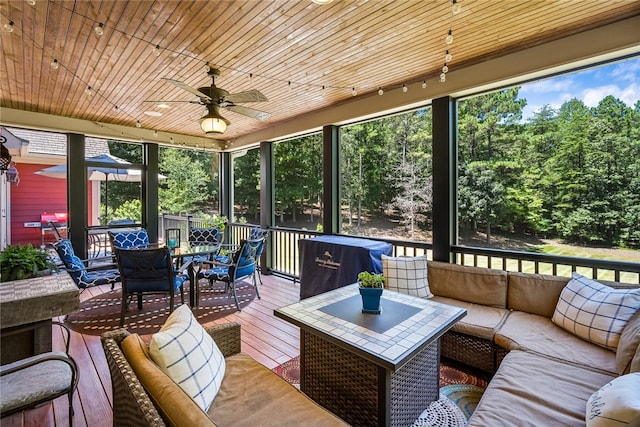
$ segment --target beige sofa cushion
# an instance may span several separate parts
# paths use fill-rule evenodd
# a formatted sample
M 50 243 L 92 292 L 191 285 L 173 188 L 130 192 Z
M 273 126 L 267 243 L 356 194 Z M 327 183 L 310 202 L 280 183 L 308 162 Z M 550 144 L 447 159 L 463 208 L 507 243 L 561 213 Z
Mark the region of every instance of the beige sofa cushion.
M 132 334 L 124 339 L 121 344 L 122 350 L 130 365 L 161 415 L 169 425 L 177 426 L 181 425 L 188 426 L 211 426 L 215 425 L 201 408 L 170 378 L 153 362 L 150 356 L 147 345 L 137 334 Z
M 509 315 L 496 334 L 494 339 L 497 345 L 510 350 L 527 350 L 537 352 L 558 359 L 581 365 L 593 367 L 612 374 L 617 374 L 615 353 L 609 350 L 586 341 L 560 328 L 551 322 L 549 318 L 513 310 Z
M 298 390 L 246 354 L 241 353 L 227 358 L 225 376 L 219 392 L 208 412 L 211 419 L 221 426 L 247 427 L 264 426 L 298 426 L 313 427 L 346 426 L 348 425 L 330 413 L 308 398 Z
M 468 423 L 468 427 L 533 426 L 585 426 L 586 402 L 593 393 L 616 376 L 565 363 L 533 353 L 517 351 L 509 352 L 503 361 L 498 371 L 492 379 Z
M 431 299 L 438 302 L 466 309 L 467 315 L 453 325 L 452 330 L 469 335 L 488 340 L 493 340 L 496 332 L 509 313 L 508 309 L 485 306 L 444 297 L 435 296 Z
M 498 308 L 506 308 L 507 298 L 507 271 L 465 266 L 435 261 L 428 261 L 428 280 L 431 292 L 435 295 Z
M 515 272 L 508 272 L 508 285 L 507 306 L 509 309 L 522 311 L 551 318 L 552 317 L 560 295 L 563 289 L 571 278 L 538 274 L 531 274 Z
M 616 352 L 616 362 L 617 372 L 622 375 L 630 372 L 631 364 L 634 357 L 640 349 L 640 309 L 628 322 L 622 332 Z

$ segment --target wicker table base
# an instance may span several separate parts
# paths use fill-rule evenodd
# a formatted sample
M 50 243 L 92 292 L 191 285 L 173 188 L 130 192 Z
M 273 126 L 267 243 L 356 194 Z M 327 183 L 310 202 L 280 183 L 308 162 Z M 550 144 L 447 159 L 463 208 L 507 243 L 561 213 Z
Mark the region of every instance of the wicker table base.
M 404 426 L 411 425 L 431 402 L 438 399 L 439 389 L 439 339 L 425 347 L 408 362 L 395 371 L 375 364 L 316 335 L 301 330 L 301 390 L 314 400 L 353 426 Z

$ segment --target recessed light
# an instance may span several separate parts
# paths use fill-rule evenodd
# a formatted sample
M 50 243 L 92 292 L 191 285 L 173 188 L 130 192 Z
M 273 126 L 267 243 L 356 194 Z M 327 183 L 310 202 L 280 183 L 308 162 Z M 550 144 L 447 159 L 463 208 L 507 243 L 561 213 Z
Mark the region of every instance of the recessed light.
M 159 108 L 166 109 L 170 108 L 169 105 L 163 103 L 155 105 Z
M 162 113 L 155 111 L 145 111 L 144 114 L 154 117 L 158 117 L 162 116 Z

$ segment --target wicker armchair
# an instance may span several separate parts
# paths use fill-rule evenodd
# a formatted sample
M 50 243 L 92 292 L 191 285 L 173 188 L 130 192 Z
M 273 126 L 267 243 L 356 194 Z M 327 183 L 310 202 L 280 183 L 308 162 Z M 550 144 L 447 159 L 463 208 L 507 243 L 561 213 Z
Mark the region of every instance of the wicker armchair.
M 100 337 L 111 375 L 113 398 L 113 425 L 132 427 L 143 426 L 160 427 L 166 425 L 164 421 L 126 359 L 120 347 L 122 340 L 128 336 L 129 332 L 124 329 L 120 329 L 105 333 Z M 205 327 L 208 333 L 212 336 L 222 353 L 226 357 L 239 353 L 241 347 L 240 326 L 237 322 Z

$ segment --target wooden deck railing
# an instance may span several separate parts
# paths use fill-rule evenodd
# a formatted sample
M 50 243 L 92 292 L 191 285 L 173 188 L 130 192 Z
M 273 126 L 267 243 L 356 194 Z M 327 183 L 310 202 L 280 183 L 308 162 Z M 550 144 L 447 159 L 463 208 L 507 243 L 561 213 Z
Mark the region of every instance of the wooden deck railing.
M 520 272 L 564 276 L 569 277 L 574 270 L 590 278 L 640 285 L 640 263 L 611 260 L 572 257 L 529 252 L 462 246 L 453 246 L 451 251 L 457 264 L 466 265 Z M 299 280 L 299 240 L 321 235 L 319 232 L 281 227 L 270 228 L 270 257 L 267 261 L 267 268 L 270 272 L 290 278 L 295 281 Z M 426 255 L 428 260 L 432 260 L 432 244 L 422 242 L 366 237 L 369 239 L 390 242 L 393 246 L 393 256 L 419 256 Z M 232 244 L 247 236 L 254 224 L 230 224 Z

